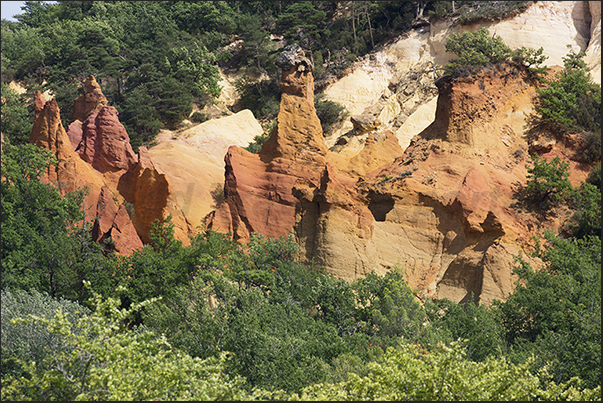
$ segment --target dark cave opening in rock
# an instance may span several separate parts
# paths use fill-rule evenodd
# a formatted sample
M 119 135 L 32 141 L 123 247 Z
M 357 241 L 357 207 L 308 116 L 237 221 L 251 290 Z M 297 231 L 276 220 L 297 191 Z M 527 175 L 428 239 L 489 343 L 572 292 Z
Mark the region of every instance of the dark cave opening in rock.
M 368 207 L 372 214 L 375 220 L 381 222 L 385 221 L 387 213 L 393 209 L 394 205 L 394 201 L 391 197 L 387 196 L 383 196 L 375 195 L 371 200 Z

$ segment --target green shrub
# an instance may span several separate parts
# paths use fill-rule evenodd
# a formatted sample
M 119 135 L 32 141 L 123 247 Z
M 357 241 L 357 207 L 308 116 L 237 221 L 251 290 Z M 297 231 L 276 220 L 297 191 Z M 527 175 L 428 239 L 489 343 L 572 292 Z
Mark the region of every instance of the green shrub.
M 490 36 L 489 31 L 485 28 L 481 28 L 473 32 L 463 32 L 456 34 L 452 34 L 446 41 L 446 50 L 455 54 L 457 58 L 445 66 L 444 73 L 456 76 L 473 73 L 475 70 L 491 64 L 498 64 L 507 62 L 511 62 L 525 67 L 536 78 L 540 80 L 549 68 L 541 64 L 546 60 L 547 56 L 543 54 L 544 50 L 542 47 L 536 50 L 524 47 L 515 50 L 511 50 L 502 40 L 499 36 L 494 35 Z
M 548 124 L 562 131 L 578 132 L 582 131 L 591 132 L 595 137 L 591 142 L 594 147 L 595 153 L 590 160 L 600 159 L 601 116 L 600 112 L 601 102 L 601 86 L 593 83 L 588 68 L 583 59 L 586 53 L 582 52 L 577 53 L 571 52 L 564 59 L 564 70 L 556 74 L 554 79 L 546 82 L 548 86 L 537 90 L 539 103 L 536 109 L 542 123 Z M 598 156 L 596 150 L 598 137 Z
M 264 134 L 254 136 L 254 138 L 252 142 L 247 145 L 249 146 L 244 147 L 244 149 L 252 153 L 258 154 L 261 149 L 264 143 L 270 138 L 270 134 L 266 133 L 262 133 Z
M 446 39 L 446 50 L 455 54 L 458 58 L 445 66 L 445 74 L 451 74 L 459 67 L 477 68 L 482 67 L 488 64 L 498 64 L 506 61 L 512 56 L 512 51 L 502 40 L 499 36 L 491 36 L 486 28 L 482 28 L 474 32 L 469 32 L 455 33 Z
M 349 114 L 345 107 L 333 101 L 327 100 L 324 99 L 324 94 L 316 94 L 314 103 L 317 115 L 321 123 L 323 134 L 326 136 L 330 132 L 334 125 L 346 118 Z
M 0 367 L 1 375 L 3 380 L 10 375 L 18 377 L 24 374 L 25 369 L 24 364 L 32 361 L 41 363 L 66 347 L 63 336 L 59 334 L 54 334 L 43 326 L 31 322 L 11 323 L 13 319 L 35 315 L 49 319 L 53 318 L 60 309 L 74 325 L 78 318 L 89 313 L 88 309 L 75 302 L 63 299 L 54 299 L 46 293 L 41 293 L 33 289 L 29 291 L 4 289 L 1 292 L 1 327 L 2 363 Z
M 399 348 L 390 347 L 384 356 L 376 362 L 367 364 L 368 375 L 362 376 L 351 373 L 346 381 L 333 384 L 329 383 L 315 384 L 303 389 L 299 395 L 292 395 L 291 400 L 354 401 L 391 401 L 408 400 L 413 401 L 466 400 L 470 401 L 487 400 L 556 400 L 560 398 L 583 400 L 600 400 L 600 387 L 593 389 L 580 389 L 579 380 L 574 379 L 564 384 L 556 385 L 552 382 L 544 371 L 537 376 L 530 372 L 531 362 L 515 365 L 502 358 L 490 359 L 480 363 L 468 361 L 461 341 L 446 345 L 441 344 L 431 351 L 427 351 L 419 345 L 402 342 Z M 281 395 L 271 394 L 272 398 L 282 399 Z
M 127 329 L 126 324 L 132 313 L 154 301 L 146 301 L 127 310 L 119 308 L 119 300 L 111 298 L 104 300 L 97 293 L 93 299 L 94 310 L 91 314 L 80 317 L 75 327 L 68 321 L 65 313 L 58 311 L 54 317 L 49 318 L 37 316 L 15 320 L 15 324 L 36 324 L 47 329 L 50 334 L 62 337 L 67 347 L 65 351 L 55 351 L 40 362 L 31 361 L 25 364 L 26 377 L 8 377 L 2 380 L 2 400 L 64 400 L 68 401 L 81 400 L 95 401 L 102 400 L 243 400 L 250 398 L 242 387 L 244 380 L 238 376 L 230 376 L 225 370 L 228 353 L 222 353 L 218 357 L 205 360 L 194 358 L 173 348 L 164 337 L 157 337 L 142 329 Z
M 196 111 L 190 116 L 190 120 L 193 122 L 197 123 L 201 123 L 207 121 L 209 118 L 206 114 L 198 111 Z
M 13 90 L 9 88 L 7 84 L 2 83 L 1 88 L 1 98 L 2 96 L 0 128 L 2 133 L 5 137 L 5 141 L 9 141 L 13 145 L 29 143 L 29 139 L 33 122 L 33 115 L 28 109 L 23 97 Z
M 543 209 L 547 209 L 556 205 L 560 202 L 567 199 L 573 189 L 569 177 L 569 162 L 560 160 L 558 156 L 554 157 L 549 163 L 545 158 L 535 155 L 531 157 L 532 161 L 532 166 L 526 165 L 528 169 L 527 181 L 525 189 L 525 199 Z

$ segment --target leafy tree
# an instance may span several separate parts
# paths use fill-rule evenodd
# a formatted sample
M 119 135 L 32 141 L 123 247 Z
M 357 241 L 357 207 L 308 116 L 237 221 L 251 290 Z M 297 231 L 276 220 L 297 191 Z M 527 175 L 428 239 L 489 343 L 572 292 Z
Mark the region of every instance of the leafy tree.
M 1 184 L 2 212 L 1 218 L 2 228 L 1 246 L 2 256 L 2 287 L 48 292 L 53 297 L 61 296 L 73 299 L 85 300 L 84 280 L 94 281 L 101 292 L 108 292 L 112 289 L 114 264 L 113 257 L 106 257 L 102 252 L 102 247 L 91 239 L 90 225 L 86 223 L 82 207 L 84 190 L 78 190 L 61 196 L 56 187 L 41 180 L 49 164 L 56 164 L 56 158 L 48 151 L 31 144 L 15 145 L 5 144 L 2 148 L 2 168 L 3 176 Z
M 326 20 L 326 12 L 316 8 L 312 2 L 308 1 L 292 2 L 279 17 L 277 24 L 279 30 L 287 38 L 299 43 L 304 48 L 311 50 L 318 44 L 321 38 L 321 32 Z
M 77 278 L 69 269 L 72 258 L 73 238 L 70 234 L 70 228 L 74 228 L 83 217 L 80 208 L 83 195 L 81 192 L 71 193 L 61 197 L 56 187 L 41 181 L 41 176 L 49 164 L 57 162 L 50 152 L 29 144 L 13 146 L 6 144 L 2 148 L 2 168 L 3 176 L 1 184 L 2 232 L 1 244 L 2 262 L 2 286 L 26 289 L 32 288 L 42 291 L 49 292 L 52 296 L 66 292 L 72 287 Z
M 23 363 L 28 376 L 3 378 L 2 400 L 232 400 L 242 400 L 250 396 L 241 388 L 244 380 L 237 376 L 230 377 L 225 371 L 225 364 L 228 358 L 227 354 L 205 360 L 191 357 L 171 347 L 164 337 L 156 337 L 144 330 L 127 330 L 124 324 L 132 313 L 154 301 L 146 301 L 129 309 L 119 309 L 119 300 L 111 298 L 104 300 L 97 293 L 93 299 L 94 310 L 92 314 L 79 317 L 75 326 L 69 322 L 67 315 L 59 310 L 52 319 L 33 315 L 27 318 L 13 320 L 14 324 L 26 323 L 48 329 L 49 333 L 62 337 L 68 348 L 46 357 L 42 363 L 35 362 Z
M 1 117 L 0 125 L 1 131 L 6 140 L 10 141 L 13 145 L 29 143 L 29 139 L 31 131 L 33 116 L 29 111 L 23 98 L 15 91 L 9 88 L 8 85 L 3 83 L 1 89 L 2 104 L 1 105 Z
M 186 283 L 194 271 L 194 267 L 190 267 L 183 258 L 184 252 L 182 246 L 182 242 L 174 238 L 173 227 L 170 215 L 164 221 L 155 220 L 151 225 L 152 229 L 149 233 L 150 243 L 141 249 L 135 251 L 130 255 L 120 260 L 117 277 L 127 291 L 122 295 L 126 304 L 137 303 L 148 299 L 165 295 L 178 286 Z
M 304 389 L 301 393 L 292 395 L 292 400 L 310 400 L 367 401 L 386 400 L 390 401 L 407 400 L 415 401 L 462 400 L 556 400 L 560 398 L 583 400 L 600 400 L 600 386 L 594 389 L 581 389 L 579 380 L 575 379 L 560 385 L 548 382 L 547 374 L 532 375 L 530 371 L 531 362 L 515 365 L 503 358 L 491 359 L 478 363 L 467 361 L 461 341 L 448 346 L 441 344 L 433 351 L 427 351 L 417 344 L 402 343 L 398 348 L 389 347 L 384 357 L 377 362 L 367 364 L 368 374 L 361 377 L 351 372 L 347 381 L 332 384 L 326 383 L 312 385 Z M 282 399 L 284 396 L 272 393 L 269 397 Z M 545 387 L 540 387 L 541 379 L 545 379 Z
M 488 357 L 500 357 L 505 350 L 504 329 L 497 314 L 497 310 L 484 305 L 478 305 L 474 299 L 462 304 L 453 302 L 447 299 L 443 299 L 426 303 L 426 310 L 429 317 L 431 326 L 442 330 L 446 336 L 440 335 L 440 339 L 454 341 L 461 339 L 465 340 L 467 359 L 474 361 L 483 361 Z
M 500 307 L 507 341 L 512 349 L 508 355 L 511 359 L 521 361 L 533 351 L 537 351 L 536 364 L 541 367 L 548 365 L 556 383 L 569 381 L 572 377 L 578 376 L 585 382 L 585 386 L 592 387 L 600 386 L 601 344 L 601 245 L 599 237 L 587 236 L 581 239 L 563 239 L 546 231 L 545 238 L 551 245 L 536 253 L 547 264 L 544 270 L 534 271 L 526 261 L 518 257 L 519 264 L 513 272 L 520 278 L 513 293 Z
M 596 185 L 583 181 L 581 187 L 573 192 L 573 196 L 570 199 L 571 205 L 576 211 L 570 220 L 568 226 L 573 237 L 582 238 L 587 235 L 592 235 L 601 237 L 601 191 Z
M 324 99 L 324 94 L 317 94 L 314 103 L 317 115 L 320 119 L 323 132 L 326 136 L 328 134 L 336 123 L 346 118 L 349 114 L 345 107 L 333 101 L 327 100 Z
M 490 64 L 498 64 L 506 61 L 511 57 L 512 53 L 511 49 L 505 44 L 499 36 L 491 36 L 486 28 L 480 28 L 479 30 L 472 32 L 453 33 L 446 39 L 446 50 L 455 54 L 459 58 L 446 65 L 445 70 L 445 74 L 451 74 L 458 67 L 468 67 L 472 68 L 481 67 Z
M 537 90 L 540 105 L 536 109 L 542 122 L 562 130 L 575 132 L 586 131 L 598 133 L 599 141 L 598 157 L 600 158 L 600 133 L 601 123 L 600 119 L 601 91 L 601 86 L 593 83 L 589 73 L 589 68 L 583 60 L 584 52 L 575 53 L 570 51 L 563 59 L 565 69 L 555 75 L 555 79 L 547 82 L 548 86 Z
M 560 160 L 558 156 L 555 157 L 549 162 L 537 155 L 531 156 L 533 166 L 527 165 L 528 170 L 527 181 L 525 189 L 525 196 L 527 200 L 545 209 L 549 208 L 557 204 L 568 197 L 573 188 L 569 179 L 569 162 Z
M 391 270 L 381 277 L 374 272 L 367 274 L 365 278 L 358 279 L 354 285 L 357 294 L 360 319 L 366 322 L 366 333 L 371 334 L 378 334 L 386 336 L 400 336 L 410 340 L 419 332 L 427 318 L 425 312 L 415 298 L 410 288 L 398 270 Z
M 13 319 L 26 317 L 31 314 L 48 319 L 52 319 L 59 310 L 66 314 L 72 325 L 81 316 L 89 313 L 88 309 L 75 302 L 63 299 L 54 299 L 46 293 L 40 293 L 33 289 L 29 291 L 4 289 L 1 292 L 1 328 L 2 356 L 1 375 L 3 380 L 9 376 L 20 377 L 26 374 L 24 364 L 33 361 L 41 364 L 51 355 L 65 348 L 65 344 L 62 335 L 53 333 L 47 329 L 31 323 L 10 323 Z

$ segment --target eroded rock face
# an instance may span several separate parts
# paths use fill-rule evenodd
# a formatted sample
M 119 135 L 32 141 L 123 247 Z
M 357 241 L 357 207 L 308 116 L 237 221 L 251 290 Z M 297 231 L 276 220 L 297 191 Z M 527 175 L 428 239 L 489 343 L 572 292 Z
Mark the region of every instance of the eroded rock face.
M 155 167 L 146 149 L 142 146 L 137 157 L 133 152 L 126 130 L 119 121 L 116 109 L 106 105 L 106 99 L 92 76 L 86 82 L 87 93 L 75 102 L 74 120 L 70 126 L 72 139 L 78 136 L 77 131 L 81 131 L 81 139 L 75 150 L 61 123 L 60 112 L 55 100 L 45 102 L 40 94 L 36 94 L 35 103 L 36 117 L 30 140 L 34 144 L 47 149 L 57 156 L 60 162 L 58 167 L 50 167 L 47 176 L 49 181 L 57 184 L 62 193 L 86 186 L 89 194 L 84 201 L 88 218 L 93 221 L 93 236 L 96 241 L 103 242 L 110 237 L 112 241 L 109 247 L 121 254 L 128 254 L 142 246 L 142 241 L 149 242 L 148 233 L 154 220 L 162 221 L 170 214 L 175 225 L 175 237 L 187 244 L 190 227 L 178 204 L 169 182 L 164 173 Z M 131 206 L 129 213 L 126 203 Z
M 56 100 L 45 101 L 38 90 L 34 96 L 35 118 L 30 137 L 30 142 L 51 152 L 59 162 L 57 166 L 48 166 L 46 174 L 46 179 L 57 186 L 62 194 L 73 191 L 84 185 L 89 185 L 91 198 L 95 199 L 100 192 L 103 182 L 96 174 L 73 150 L 66 132 L 62 124 L 59 107 Z M 96 205 L 96 200 L 92 200 L 87 206 Z
M 230 147 L 225 158 L 225 177 L 224 194 L 226 202 L 208 217 L 207 229 L 231 229 L 236 240 L 247 241 L 251 232 L 259 232 L 272 237 L 289 234 L 295 222 L 295 209 L 298 202 L 292 193 L 293 186 L 299 179 L 309 183 L 315 188 L 319 187 L 321 173 L 324 167 L 327 150 L 322 135 L 322 129 L 313 104 L 313 90 L 312 65 L 298 46 L 290 46 L 278 57 L 278 63 L 283 69 L 281 87 L 282 91 L 280 111 L 277 120 L 277 126 L 269 139 L 263 146 L 259 154 L 253 154 L 235 146 Z
M 71 117 L 71 122 L 78 120 L 82 122 L 86 120 L 90 115 L 99 111 L 103 107 L 108 105 L 108 101 L 102 92 L 101 88 L 94 76 L 88 76 L 84 82 L 85 94 L 80 96 L 74 101 L 74 105 Z
M 98 171 L 102 173 L 110 171 L 128 170 L 136 161 L 136 156 L 130 144 L 129 136 L 119 120 L 117 111 L 114 107 L 108 106 L 108 102 L 95 78 L 91 76 L 85 80 L 85 89 L 86 93 L 75 100 L 71 121 L 68 130 L 68 135 L 74 150 L 79 154 L 82 159 L 90 164 Z
M 92 230 L 92 236 L 95 241 L 103 244 L 110 238 L 111 242 L 106 247 L 122 255 L 129 255 L 136 250 L 142 248 L 143 244 L 135 229 L 131 220 L 125 204 L 117 205 L 109 188 L 105 186 L 101 191 L 96 210 L 96 218 Z
M 310 131 L 311 113 L 294 113 L 303 109 L 303 95 L 283 94 L 277 128 L 258 156 L 232 146 L 226 156 L 225 204 L 210 215 L 208 228 L 233 232 L 235 239 L 245 240 L 253 230 L 272 237 L 292 233 L 302 248 L 302 259 L 324 265 L 336 277 L 352 281 L 374 270 L 381 275 L 397 266 L 405 270 L 407 282 L 425 296 L 466 302 L 473 292 L 478 302 L 489 303 L 496 299 L 504 300 L 512 291 L 514 256 L 529 246 L 531 236 L 540 234 L 544 228 L 559 228 L 561 220 L 546 220 L 514 207 L 517 191 L 526 181 L 526 164 L 530 144 L 523 135 L 529 115 L 533 112 L 535 88 L 521 68 L 503 66 L 483 71 L 470 79 L 465 78 L 441 80 L 436 84 L 439 92 L 435 121 L 412 139 L 404 152 L 390 130 L 381 138 L 378 132 L 370 132 L 361 151 L 351 158 L 342 159 L 340 154 L 324 152 L 316 131 Z M 553 144 L 547 155 L 570 155 L 571 142 L 566 142 L 562 151 L 559 144 Z M 585 177 L 588 171 L 573 165 L 573 182 Z M 291 102 L 298 102 L 295 108 L 288 107 Z

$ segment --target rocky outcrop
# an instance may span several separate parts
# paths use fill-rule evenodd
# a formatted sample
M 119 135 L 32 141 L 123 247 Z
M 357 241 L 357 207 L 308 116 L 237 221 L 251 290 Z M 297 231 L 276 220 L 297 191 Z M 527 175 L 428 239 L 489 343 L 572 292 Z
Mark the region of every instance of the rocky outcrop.
M 222 201 L 224 182 L 224 157 L 231 145 L 246 147 L 255 137 L 264 133 L 262 127 L 257 121 L 250 110 L 242 110 L 232 115 L 210 120 L 189 128 L 178 133 L 177 137 L 166 133 L 157 137 L 158 144 L 148 150 L 150 156 L 155 167 L 164 173 L 170 185 L 171 196 L 174 205 L 180 208 L 191 228 L 195 229 L 203 224 L 205 216 L 217 207 Z
M 495 21 L 479 21 L 473 24 L 461 25 L 448 19 L 432 21 L 431 24 L 420 26 L 379 50 L 358 60 L 345 76 L 328 86 L 324 91 L 327 99 L 345 106 L 352 116 L 369 113 L 380 118 L 381 125 L 375 133 L 383 133 L 387 130 L 394 132 L 402 148 L 407 148 L 412 137 L 427 127 L 434 121 L 437 98 L 436 80 L 442 76 L 442 66 L 455 56 L 446 52 L 445 43 L 452 33 L 476 30 L 485 26 L 492 35 L 500 36 L 507 45 L 514 49 L 524 46 L 536 49 L 543 47 L 544 53 L 548 58 L 544 63 L 549 66 L 563 66 L 563 57 L 569 52 L 568 47 L 575 52 L 586 50 L 586 59 L 594 81 L 600 84 L 600 2 L 575 1 L 563 2 L 534 2 L 523 12 Z M 346 153 L 348 157 L 361 151 L 368 133 L 353 133 L 353 124 L 349 118 L 325 139 L 329 148 L 339 153 Z
M 189 243 L 188 237 L 190 229 L 180 207 L 175 204 L 171 185 L 164 172 L 154 166 L 146 147 L 140 147 L 137 161 L 120 180 L 118 188 L 122 193 L 127 201 L 133 205 L 134 211 L 132 219 L 134 225 L 142 240 L 146 243 L 150 242 L 149 233 L 155 220 L 161 221 L 170 215 L 174 228 L 174 236 L 186 245 Z
M 313 89 L 312 66 L 298 45 L 287 47 L 277 60 L 282 69 L 280 110 L 277 119 L 277 126 L 258 154 L 253 154 L 233 145 L 229 148 L 225 158 L 225 182 L 224 189 L 225 203 L 208 217 L 207 229 L 231 229 L 234 239 L 246 241 L 252 232 L 258 232 L 271 237 L 289 234 L 295 222 L 295 211 L 298 201 L 292 194 L 293 187 L 297 181 L 302 181 L 312 188 L 319 188 L 327 150 L 322 135 L 322 129 L 313 104 Z
M 30 142 L 48 150 L 58 159 L 58 165 L 49 166 L 46 173 L 46 180 L 56 185 L 62 194 L 80 189 L 86 189 L 84 205 L 85 220 L 92 224 L 94 241 L 103 242 L 109 238 L 111 242 L 107 247 L 121 254 L 129 254 L 134 250 L 143 246 L 133 226 L 124 204 L 119 202 L 124 200 L 117 190 L 115 184 L 83 160 L 73 149 L 69 138 L 62 124 L 60 113 L 56 100 L 45 101 L 38 91 L 34 98 L 35 114 L 35 119 L 30 138 Z
M 30 137 L 30 142 L 49 151 L 57 158 L 58 164 L 49 166 L 46 173 L 46 179 L 57 186 L 62 194 L 73 191 L 87 184 L 92 199 L 97 198 L 103 184 L 102 180 L 89 165 L 82 161 L 72 148 L 69 139 L 61 121 L 60 110 L 55 99 L 47 102 L 43 99 L 41 93 L 37 91 L 34 98 L 35 118 Z M 96 199 L 87 205 L 90 207 L 96 204 Z
M 84 161 L 88 162 L 98 171 L 102 173 L 110 171 L 128 170 L 136 160 L 135 154 L 130 144 L 129 137 L 124 127 L 119 121 L 117 110 L 113 107 L 109 106 L 107 101 L 94 77 L 90 75 L 85 82 L 86 93 L 75 100 L 72 116 L 72 122 L 69 127 L 68 134 L 74 149 Z
M 590 38 L 586 52 L 585 60 L 587 64 L 591 69 L 591 75 L 595 83 L 601 84 L 601 1 L 588 1 L 591 21 L 590 26 Z
M 93 238 L 102 243 L 109 239 L 108 247 L 121 254 L 129 254 L 149 240 L 148 234 L 155 219 L 161 221 L 170 215 L 175 226 L 175 236 L 187 245 L 191 228 L 177 202 L 171 186 L 164 173 L 155 167 L 146 148 L 141 147 L 137 157 L 133 152 L 126 130 L 119 121 L 116 109 L 107 105 L 107 101 L 94 77 L 86 79 L 86 94 L 76 100 L 73 115 L 75 119 L 70 126 L 71 139 L 76 138 L 77 130 L 81 128 L 81 138 L 75 150 L 61 123 L 60 112 L 55 100 L 45 102 L 40 94 L 36 94 L 35 103 L 36 117 L 30 141 L 51 151 L 59 161 L 58 167 L 50 167 L 47 176 L 49 181 L 56 184 L 62 192 L 72 191 L 78 188 L 88 187 L 84 208 L 88 218 L 93 224 Z
M 528 151 L 531 145 L 523 135 L 528 116 L 533 112 L 534 86 L 523 69 L 509 65 L 484 70 L 471 78 L 445 78 L 435 82 L 438 92 L 435 121 L 412 139 L 405 151 L 400 147 L 393 132 L 369 130 L 359 153 L 345 159 L 341 153 L 326 151 L 312 123 L 312 110 L 305 102 L 307 95 L 286 85 L 282 88 L 297 95 L 283 93 L 277 127 L 258 156 L 232 146 L 226 155 L 225 188 L 226 203 L 208 216 L 209 229 L 232 232 L 235 239 L 246 240 L 255 231 L 271 237 L 292 234 L 302 248 L 301 259 L 324 265 L 329 272 L 339 278 L 353 280 L 373 270 L 381 274 L 396 267 L 403 269 L 410 285 L 421 295 L 467 302 L 472 292 L 482 304 L 505 299 L 513 289 L 515 279 L 512 274 L 515 255 L 529 247 L 531 236 L 540 234 L 544 228 L 560 228 L 560 219 L 535 216 L 514 206 L 517 191 L 525 182 Z M 586 176 L 587 170 L 573 164 L 573 182 Z M 568 156 L 570 145 L 566 142 L 562 153 L 560 144 L 554 143 L 549 151 Z
M 132 223 L 129 213 L 125 204 L 117 205 L 110 190 L 105 186 L 101 191 L 96 209 L 96 218 L 92 230 L 92 234 L 93 240 L 102 244 L 109 250 L 113 250 L 117 253 L 123 255 L 129 255 L 134 251 L 143 247 L 143 244 Z

